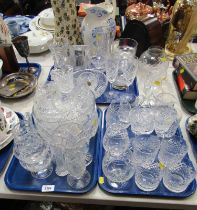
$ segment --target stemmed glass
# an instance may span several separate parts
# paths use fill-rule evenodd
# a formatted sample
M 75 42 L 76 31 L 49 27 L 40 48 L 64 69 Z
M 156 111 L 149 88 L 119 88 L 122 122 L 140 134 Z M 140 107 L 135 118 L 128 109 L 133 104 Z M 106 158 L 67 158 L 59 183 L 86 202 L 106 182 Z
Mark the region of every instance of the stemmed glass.
M 33 74 L 34 73 L 36 72 L 36 69 L 32 67 L 30 67 L 30 64 L 28 60 L 28 56 L 30 52 L 29 50 L 28 37 L 26 36 L 18 36 L 12 40 L 12 42 L 20 55 L 21 56 L 25 58 L 26 60 L 26 61 L 28 68 L 28 72 Z
M 86 166 L 88 165 L 86 159 L 86 154 L 83 152 L 82 151 L 70 150 L 68 157 L 67 155 L 68 170 L 67 181 L 68 185 L 75 189 L 81 189 L 86 187 L 90 183 L 91 177 L 90 173 L 86 170 Z
M 16 157 L 19 161 L 22 167 L 31 172 L 32 176 L 38 179 L 42 179 L 46 178 L 51 175 L 53 169 L 52 164 L 52 153 L 49 147 L 41 137 L 38 133 L 35 128 L 30 114 L 28 114 L 27 117 L 18 124 L 17 124 L 13 130 L 14 138 L 14 153 Z

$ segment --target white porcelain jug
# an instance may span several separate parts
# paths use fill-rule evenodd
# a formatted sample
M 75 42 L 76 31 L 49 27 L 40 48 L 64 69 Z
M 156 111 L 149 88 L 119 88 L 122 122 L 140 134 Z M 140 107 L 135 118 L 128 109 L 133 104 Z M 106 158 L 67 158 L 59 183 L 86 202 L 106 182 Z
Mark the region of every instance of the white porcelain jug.
M 94 45 L 96 38 L 96 31 L 100 28 L 106 26 L 104 27 L 109 27 L 110 31 L 114 33 L 115 36 L 116 27 L 115 16 L 116 4 L 116 0 L 113 0 L 111 4 L 109 1 L 107 1 L 103 3 L 97 4 L 93 6 L 87 6 L 85 9 L 85 10 L 87 14 L 82 23 L 82 29 L 81 27 L 82 33 L 82 37 L 85 45 L 89 45 L 90 47 L 94 47 Z

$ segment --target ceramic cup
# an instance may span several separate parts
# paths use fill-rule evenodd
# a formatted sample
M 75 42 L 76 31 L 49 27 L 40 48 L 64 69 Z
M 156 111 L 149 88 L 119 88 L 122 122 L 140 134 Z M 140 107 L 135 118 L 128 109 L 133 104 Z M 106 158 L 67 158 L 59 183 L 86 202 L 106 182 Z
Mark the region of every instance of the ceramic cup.
M 19 33 L 20 27 L 18 23 L 15 21 L 9 21 L 7 24 L 13 38 L 14 37 L 19 35 Z

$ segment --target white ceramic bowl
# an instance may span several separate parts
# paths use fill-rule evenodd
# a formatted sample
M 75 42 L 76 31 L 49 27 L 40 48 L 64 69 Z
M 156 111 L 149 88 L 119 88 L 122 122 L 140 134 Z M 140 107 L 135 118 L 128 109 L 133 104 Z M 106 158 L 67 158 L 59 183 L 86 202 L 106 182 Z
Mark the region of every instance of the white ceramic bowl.
M 48 50 L 48 47 L 47 42 L 53 39 L 53 37 L 51 33 L 45 31 L 39 30 L 37 31 L 30 31 L 24 34 L 24 35 L 28 37 L 29 48 L 30 50 L 30 54 L 39 53 L 40 53 L 44 52 Z
M 46 9 L 39 13 L 40 20 L 43 25 L 50 26 L 54 27 L 55 26 L 55 22 L 54 15 L 52 8 L 47 8 L 49 9 Z

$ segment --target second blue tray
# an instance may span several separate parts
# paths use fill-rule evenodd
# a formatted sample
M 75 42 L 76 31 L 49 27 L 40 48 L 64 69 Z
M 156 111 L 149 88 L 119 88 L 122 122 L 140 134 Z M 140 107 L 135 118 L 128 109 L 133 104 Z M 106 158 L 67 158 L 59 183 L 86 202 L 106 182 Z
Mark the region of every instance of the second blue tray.
M 11 154 L 13 146 L 13 145 L 12 141 L 11 143 L 9 143 L 6 147 L 1 150 L 0 151 L 0 174 L 1 174 L 3 170 L 6 165 L 7 161 Z
M 124 90 L 110 89 L 110 83 L 108 83 L 107 89 L 105 91 L 100 97 L 96 99 L 96 103 L 99 104 L 109 104 L 114 100 L 118 102 L 120 99 L 120 97 L 126 95 L 126 96 L 130 96 L 131 98 L 134 97 L 138 96 L 139 94 L 137 83 L 137 79 L 135 77 L 135 81 L 134 79 L 132 86 L 131 84 L 126 90 Z M 107 97 L 109 96 L 109 92 L 113 93 L 116 96 L 109 98 L 111 97 Z
M 134 96 L 135 97 L 139 95 L 139 92 L 137 83 L 137 79 L 135 78 L 132 85 L 129 86 L 126 90 L 122 90 L 110 89 L 110 83 L 108 83 L 108 85 L 105 91 L 100 97 L 96 99 L 96 104 L 109 104 L 114 100 L 118 102 L 120 99 L 120 97 L 126 95 L 131 97 L 131 100 Z M 47 80 L 47 81 L 51 81 L 51 72 L 54 68 L 54 66 L 51 67 Z M 109 92 L 112 92 L 115 96 L 116 97 L 109 98 Z
M 196 160 L 197 162 L 197 139 L 195 139 L 195 137 L 189 132 L 187 126 L 188 128 L 188 121 L 189 117 L 186 121 L 186 124 L 185 124 L 187 132 L 189 136 L 190 141 L 192 146 L 192 149 Z
M 38 79 L 41 73 L 41 65 L 37 63 L 30 63 L 30 67 L 34 67 L 36 69 L 36 73 L 35 71 L 34 76 L 36 76 Z M 25 69 L 29 68 L 28 67 L 27 63 L 19 63 L 19 67 L 23 69 L 23 68 Z
M 13 142 L 10 142 L 6 147 L 1 150 L 0 151 L 0 174 L 1 174 L 6 165 L 7 162 L 12 152 L 13 144 Z M 22 115 L 20 113 L 16 113 L 20 120 L 22 117 Z
M 102 160 L 104 156 L 105 152 L 105 151 L 102 145 L 103 139 L 106 129 L 106 118 L 105 120 L 106 114 L 106 110 L 103 114 L 103 120 L 101 134 L 101 139 L 100 148 L 98 176 L 99 182 L 99 187 L 105 191 L 111 193 L 115 194 L 128 195 L 141 195 L 148 196 L 165 197 L 180 198 L 184 198 L 192 195 L 196 190 L 196 180 L 193 181 L 184 192 L 180 193 L 176 193 L 172 192 L 165 188 L 165 187 L 162 182 L 162 180 L 159 186 L 156 190 L 149 192 L 142 191 L 142 190 L 137 187 L 135 183 L 134 176 L 130 179 L 126 187 L 124 189 L 123 187 L 120 189 L 114 188 L 110 185 L 108 184 L 107 179 L 103 173 L 102 168 Z M 179 129 L 178 128 L 176 135 L 182 136 L 181 130 Z M 189 156 L 187 154 L 184 159 L 185 163 L 189 160 Z M 131 132 L 129 134 L 131 137 Z
M 92 162 L 87 168 L 91 175 L 91 180 L 88 186 L 82 189 L 77 190 L 73 189 L 67 184 L 66 180 L 66 176 L 64 177 L 60 177 L 55 174 L 55 170 L 53 170 L 53 173 L 48 178 L 41 180 L 43 179 L 36 179 L 32 177 L 31 173 L 24 169 L 20 164 L 18 160 L 14 156 L 10 164 L 5 176 L 4 180 L 7 187 L 13 190 L 28 191 L 36 191 L 41 192 L 42 186 L 45 185 L 55 185 L 55 188 L 53 192 L 65 193 L 78 194 L 86 193 L 92 190 L 95 186 L 97 182 L 98 172 L 97 167 L 98 169 L 98 159 L 99 151 L 100 139 L 101 135 L 100 133 L 102 121 L 102 112 L 99 108 L 98 110 L 99 120 L 99 125 L 98 130 L 96 136 L 91 139 L 90 142 L 90 148 L 89 152 L 93 155 L 93 160 Z

